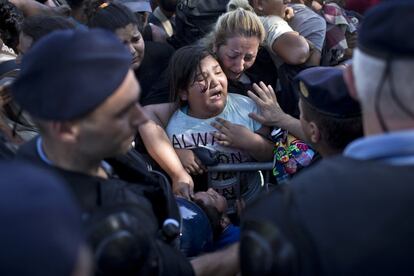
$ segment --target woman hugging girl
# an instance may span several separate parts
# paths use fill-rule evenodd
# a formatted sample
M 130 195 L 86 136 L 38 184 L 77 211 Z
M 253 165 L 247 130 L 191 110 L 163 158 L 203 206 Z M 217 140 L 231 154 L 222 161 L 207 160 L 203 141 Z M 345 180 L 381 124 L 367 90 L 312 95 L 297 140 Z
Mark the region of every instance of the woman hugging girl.
M 204 148 L 214 153 L 220 163 L 239 163 L 253 161 L 270 161 L 272 157 L 272 143 L 266 137 L 269 133 L 269 128 L 262 126 L 248 116 L 249 113 L 258 111 L 254 102 L 249 98 L 238 94 L 228 93 L 228 85 L 226 76 L 213 54 L 201 46 L 188 46 L 178 50 L 174 55 L 170 63 L 170 71 L 171 77 L 170 94 L 176 105 L 176 109 L 167 126 L 166 131 L 184 167 L 189 173 L 197 174 L 197 168 L 204 167 L 198 158 L 193 158 L 189 151 L 198 148 Z M 228 173 L 211 175 L 211 185 L 227 195 L 227 199 L 235 199 L 234 188 L 235 181 L 234 174 Z M 246 174 L 241 183 L 241 193 L 245 194 L 251 187 L 250 185 L 256 186 L 257 181 L 252 181 L 252 174 Z

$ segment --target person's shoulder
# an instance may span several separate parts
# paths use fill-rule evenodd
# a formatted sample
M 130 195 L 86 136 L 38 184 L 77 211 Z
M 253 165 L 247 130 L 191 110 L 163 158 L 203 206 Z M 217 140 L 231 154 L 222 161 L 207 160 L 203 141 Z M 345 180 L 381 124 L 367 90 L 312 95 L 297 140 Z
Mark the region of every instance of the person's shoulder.
M 190 118 L 192 118 L 186 114 L 186 112 L 188 109 L 188 107 L 181 107 L 177 109 L 176 109 L 172 114 L 169 120 L 168 125 L 173 121 L 182 120 Z
M 266 30 L 271 30 L 283 27 L 290 29 L 290 28 L 287 22 L 282 18 L 278 16 L 261 16 L 260 18 Z
M 249 96 L 233 93 L 229 93 L 228 96 L 231 101 L 237 102 L 243 104 L 254 104 L 254 101 L 248 97 Z
M 262 22 L 264 27 L 266 31 L 266 36 L 265 40 L 268 47 L 272 47 L 274 41 L 281 36 L 287 33 L 292 32 L 293 32 L 293 30 L 286 21 L 282 18 L 278 16 L 267 16 L 265 17 L 261 17 Z
M 21 160 L 28 160 L 34 162 L 39 162 L 40 160 L 39 156 L 38 156 L 36 148 L 37 146 L 37 141 L 38 137 L 35 137 L 27 142 L 20 146 L 16 153 L 16 159 Z
M 293 4 L 289 4 L 289 8 L 290 7 L 294 10 L 295 14 L 296 16 L 296 14 L 305 10 L 306 10 L 307 6 L 303 4 L 299 3 L 291 3 Z
M 179 108 L 172 114 L 170 118 L 166 127 L 166 131 L 168 135 L 169 134 L 174 133 L 183 129 L 189 126 L 189 121 L 192 121 L 193 117 L 189 116 Z
M 305 169 L 299 173 L 287 184 L 278 185 L 274 190 L 254 201 L 244 215 L 245 219 L 254 219 L 279 220 L 287 206 L 293 201 L 300 205 L 304 202 L 308 202 L 313 200 L 317 197 L 323 197 L 321 194 L 325 192 L 329 193 L 331 185 L 339 177 L 347 177 L 351 180 L 353 176 L 350 169 L 357 160 L 353 160 L 342 156 L 336 156 L 334 157 L 322 160 L 313 166 Z M 300 197 L 301 203 L 297 202 Z M 268 212 L 271 208 L 272 212 Z
M 319 25 L 326 26 L 326 22 L 324 18 L 310 8 L 304 5 L 300 4 L 294 4 L 290 7 L 292 7 L 295 13 L 295 16 L 291 19 L 291 23 L 302 24 L 309 24 L 311 21 L 313 25 Z
M 231 106 L 231 110 L 235 110 L 239 112 L 247 111 L 251 111 L 255 109 L 257 105 L 256 104 L 253 100 L 246 96 L 238 94 L 233 93 L 229 93 L 228 96 L 228 104 L 230 108 Z

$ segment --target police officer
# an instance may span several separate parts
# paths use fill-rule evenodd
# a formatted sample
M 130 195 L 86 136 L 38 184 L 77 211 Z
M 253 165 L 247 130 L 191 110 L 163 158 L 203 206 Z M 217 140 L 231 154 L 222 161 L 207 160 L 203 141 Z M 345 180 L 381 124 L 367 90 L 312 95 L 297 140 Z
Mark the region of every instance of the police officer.
M 314 67 L 305 70 L 298 74 L 294 80 L 296 85 L 293 85 L 295 92 L 299 97 L 300 120 L 294 118 L 281 109 L 271 86 L 266 86 L 262 83 L 255 87 L 257 94 L 250 93 L 251 98 L 256 101 L 261 108 L 262 114 L 252 113 L 251 117 L 266 125 L 281 127 L 300 137 L 308 143 L 323 157 L 327 157 L 342 153 L 345 148 L 350 142 L 363 135 L 360 105 L 349 94 L 343 78 L 343 70 L 335 67 Z
M 343 78 L 343 70 L 332 67 L 314 67 L 303 71 L 295 78 L 298 85 L 296 85 L 299 98 L 300 122 L 307 142 L 324 157 L 332 156 L 341 153 L 349 143 L 363 135 L 360 105 L 349 94 Z
M 411 256 L 413 245 L 414 220 L 412 215 L 414 188 L 414 117 L 413 102 L 414 38 L 407 35 L 414 24 L 414 1 L 399 0 L 383 2 L 368 12 L 360 30 L 359 45 L 353 59 L 353 66 L 347 69 L 345 76 L 350 92 L 361 103 L 364 133 L 364 137 L 353 142 L 346 148 L 343 155 L 327 159 L 299 175 L 287 186 L 270 194 L 247 209 L 242 227 L 241 250 L 241 262 L 243 275 L 407 275 L 414 273 Z
M 12 93 L 17 103 L 32 116 L 40 131 L 40 136 L 20 148 L 18 156 L 32 161 L 63 176 L 67 181 L 81 208 L 88 235 L 95 254 L 97 275 L 130 275 L 158 273 L 168 273 L 189 275 L 193 273 L 190 263 L 166 241 L 173 239 L 178 232 L 165 227 L 170 222 L 178 223 L 180 217 L 169 186 L 148 169 L 136 153 L 129 151 L 138 127 L 147 120 L 138 102 L 140 87 L 130 67 L 131 59 L 129 51 L 114 35 L 102 30 L 67 30 L 53 33 L 43 38 L 31 48 L 22 60 L 21 73 L 12 86 Z

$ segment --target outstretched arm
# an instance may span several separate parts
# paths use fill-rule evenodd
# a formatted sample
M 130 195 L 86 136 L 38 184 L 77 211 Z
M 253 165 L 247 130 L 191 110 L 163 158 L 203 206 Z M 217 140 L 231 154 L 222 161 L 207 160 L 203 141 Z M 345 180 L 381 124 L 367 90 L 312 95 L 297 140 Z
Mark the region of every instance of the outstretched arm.
M 139 132 L 146 148 L 150 155 L 172 179 L 172 186 L 174 194 L 189 198 L 193 193 L 193 180 L 183 167 L 163 128 L 167 123 L 173 111 L 172 104 L 161 104 L 159 105 L 146 106 L 144 109 L 150 119 L 149 121 L 139 127 Z
M 47 15 L 52 15 L 69 16 L 71 11 L 69 6 L 65 5 L 58 7 L 51 7 L 43 4 L 34 0 L 8 0 L 12 3 L 26 16 L 30 16 L 42 14 Z
M 282 110 L 277 101 L 276 95 L 273 89 L 270 85 L 266 86 L 262 81 L 258 84 L 260 85 L 254 84 L 253 87 L 256 93 L 249 91 L 248 92 L 249 97 L 258 105 L 261 111 L 261 114 L 254 113 L 250 113 L 249 116 L 253 119 L 262 124 L 268 126 L 276 127 L 288 130 L 291 134 L 300 139 L 305 141 L 305 137 L 299 120 L 287 114 Z

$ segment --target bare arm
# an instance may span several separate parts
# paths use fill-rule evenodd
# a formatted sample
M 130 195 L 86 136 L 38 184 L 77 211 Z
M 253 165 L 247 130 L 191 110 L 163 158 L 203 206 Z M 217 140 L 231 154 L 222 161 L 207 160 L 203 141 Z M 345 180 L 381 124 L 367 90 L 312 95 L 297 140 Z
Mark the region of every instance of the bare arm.
M 260 107 L 261 112 L 260 114 L 254 113 L 250 113 L 249 116 L 253 119 L 264 125 L 269 126 L 277 127 L 288 130 L 291 134 L 300 139 L 305 140 L 305 136 L 304 134 L 299 120 L 285 113 L 280 107 L 277 101 L 276 95 L 273 89 L 270 85 L 266 86 L 262 81 L 259 85 L 255 84 L 252 86 L 255 90 L 256 94 L 248 90 L 249 97 Z
M 308 42 L 310 47 L 310 54 L 308 60 L 306 61 L 306 65 L 309 66 L 320 66 L 321 60 L 321 52 L 312 45 L 311 42 Z
M 57 15 L 66 16 L 70 15 L 70 9 L 68 6 L 52 7 L 43 4 L 34 0 L 8 0 L 12 3 L 20 10 L 22 11 L 22 12 L 26 17 L 40 14 L 49 15 Z
M 239 272 L 240 268 L 239 259 L 239 242 L 223 250 L 208 254 L 203 255 L 190 261 L 194 270 L 196 276 L 208 276 L 212 275 L 217 276 L 222 276 L 235 275 Z
M 169 118 L 172 114 L 174 110 L 172 104 L 161 104 L 159 105 L 152 105 L 144 107 L 144 109 L 150 119 L 149 121 L 139 127 L 139 132 L 146 148 L 150 155 L 172 179 L 173 190 L 175 194 L 189 198 L 193 191 L 193 187 L 194 185 L 191 176 L 186 172 L 181 163 L 164 130 Z
M 310 48 L 308 43 L 306 39 L 298 34 L 297 32 L 286 32 L 279 37 L 273 42 L 272 49 L 285 63 L 293 65 L 303 64 L 307 61 L 310 55 Z

